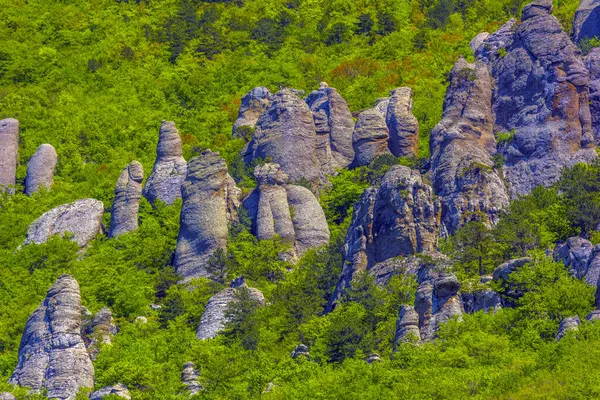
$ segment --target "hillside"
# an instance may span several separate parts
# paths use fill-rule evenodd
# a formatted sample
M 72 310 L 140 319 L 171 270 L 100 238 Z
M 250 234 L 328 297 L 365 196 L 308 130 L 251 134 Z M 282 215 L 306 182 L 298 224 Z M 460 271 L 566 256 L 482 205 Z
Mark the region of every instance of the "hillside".
M 600 398 L 600 294 L 600 160 L 600 2 L 593 0 L 420 0 L 382 1 L 310 0 L 265 1 L 261 0 L 107 0 L 73 1 L 3 0 L 0 10 L 0 288 L 0 399 L 289 399 Z

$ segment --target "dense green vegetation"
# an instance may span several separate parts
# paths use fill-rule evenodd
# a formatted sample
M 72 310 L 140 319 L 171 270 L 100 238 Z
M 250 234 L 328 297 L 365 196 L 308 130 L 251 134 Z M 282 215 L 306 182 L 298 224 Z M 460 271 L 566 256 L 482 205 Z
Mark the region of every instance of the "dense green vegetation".
M 402 346 L 391 356 L 398 305 L 414 302 L 415 279 L 395 277 L 386 288 L 377 287 L 368 275 L 361 276 L 333 313 L 322 315 L 341 270 L 343 240 L 353 206 L 367 186 L 376 183 L 391 162 L 403 162 L 420 168 L 422 160 L 379 160 L 372 167 L 342 172 L 321 198 L 333 234 L 329 247 L 306 254 L 293 269 L 277 257 L 286 245 L 276 240 L 259 242 L 250 234 L 244 221 L 232 230 L 228 249 L 211 259 L 217 283 L 201 280 L 192 283 L 193 290 L 178 285 L 171 263 L 178 231 L 180 203 L 167 207 L 141 203 L 139 231 L 115 239 L 97 238 L 83 256 L 67 238 L 21 248 L 28 224 L 52 207 L 84 197 L 101 199 L 109 211 L 117 175 L 134 158 L 150 171 L 154 158 L 158 127 L 162 119 L 175 120 L 182 134 L 186 159 L 205 147 L 220 151 L 247 190 L 254 181 L 235 155 L 244 143 L 230 134 L 241 96 L 254 86 L 265 85 L 274 91 L 281 85 L 311 91 L 323 80 L 338 89 L 356 113 L 400 84 L 414 88 L 416 113 L 421 129 L 420 157 L 428 156 L 428 134 L 441 117 L 447 75 L 458 55 L 472 56 L 467 42 L 480 31 L 491 31 L 519 12 L 526 0 L 433 0 L 359 1 L 341 0 L 229 1 L 171 0 L 99 0 L 82 1 L 1 0 L 0 15 L 0 118 L 14 117 L 22 121 L 18 184 L 23 185 L 27 161 L 40 143 L 52 143 L 60 155 L 55 187 L 29 198 L 21 194 L 0 198 L 0 391 L 10 389 L 6 383 L 15 366 L 20 338 L 27 319 L 60 273 L 71 273 L 80 283 L 84 305 L 94 312 L 109 305 L 121 329 L 111 346 L 104 346 L 95 364 L 97 388 L 120 381 L 130 388 L 134 399 L 184 399 L 180 376 L 185 361 L 195 361 L 205 389 L 197 398 L 350 399 L 379 398 L 600 398 L 600 324 L 587 323 L 557 344 L 553 338 L 561 318 L 577 314 L 583 318 L 593 307 L 594 289 L 570 277 L 562 265 L 547 259 L 542 252 L 571 235 L 582 233 L 597 241 L 596 228 L 600 222 L 600 166 L 575 166 L 554 188 L 538 190 L 514 202 L 493 231 L 473 222 L 444 243 L 443 250 L 456 260 L 456 270 L 465 287 L 506 259 L 529 254 L 535 260 L 511 278 L 528 290 L 515 307 L 491 315 L 480 313 L 446 325 L 435 343 Z M 242 298 L 239 307 L 230 310 L 233 320 L 224 335 L 204 343 L 195 339 L 195 330 L 209 297 L 224 287 L 223 281 L 244 274 L 251 285 L 263 291 L 270 305 L 257 309 Z M 555 13 L 567 29 L 578 0 L 558 0 Z M 311 345 L 311 360 L 292 360 L 289 353 L 300 341 Z M 383 362 L 369 366 L 363 358 L 372 351 L 381 354 Z M 149 319 L 147 325 L 134 322 L 141 314 Z M 271 393 L 262 393 L 271 381 L 275 385 Z M 163 305 L 160 310 L 151 310 L 151 303 Z

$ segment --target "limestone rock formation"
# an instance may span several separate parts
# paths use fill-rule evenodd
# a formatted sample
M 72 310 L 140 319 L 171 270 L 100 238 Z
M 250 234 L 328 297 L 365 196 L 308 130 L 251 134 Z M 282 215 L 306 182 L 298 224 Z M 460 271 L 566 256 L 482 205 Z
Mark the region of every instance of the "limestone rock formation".
M 600 0 L 581 0 L 580 4 L 576 12 L 574 21 L 573 22 L 573 41 L 578 44 L 583 40 L 594 38 L 600 38 Z
M 142 194 L 153 204 L 157 199 L 168 205 L 174 203 L 177 199 L 181 198 L 181 187 L 186 177 L 187 169 L 187 164 L 182 155 L 182 141 L 174 122 L 167 121 L 163 121 L 160 128 L 159 137 L 157 148 L 157 156 L 152 173 L 147 180 Z
M 395 349 L 404 342 L 420 341 L 421 336 L 419 328 L 419 315 L 413 307 L 408 305 L 400 305 L 399 315 L 396 324 L 396 333 L 394 343 L 394 349 Z
M 579 55 L 579 51 L 562 29 L 560 22 L 552 14 L 552 2 L 548 0 L 539 0 L 528 5 L 523 9 L 522 22 L 516 29 L 511 39 L 506 42 L 501 54 L 489 60 L 488 65 L 496 83 L 493 99 L 493 109 L 495 116 L 494 132 L 504 139 L 499 149 L 505 160 L 503 170 L 512 196 L 528 193 L 538 185 L 548 186 L 557 181 L 563 168 L 579 162 L 589 162 L 596 158 L 595 145 L 592 131 L 589 101 L 589 75 Z
M 238 278 L 231 283 L 229 287 L 211 297 L 202 316 L 196 333 L 196 337 L 201 340 L 210 339 L 215 337 L 224 329 L 227 322 L 226 314 L 229 304 L 236 301 L 236 294 L 240 288 L 247 288 L 251 299 L 261 306 L 265 303 L 264 295 L 258 289 L 252 288 L 248 288 L 243 278 Z
M 585 59 L 585 64 L 590 74 L 590 82 L 589 86 L 590 94 L 590 109 L 592 121 L 592 126 L 593 134 L 596 144 L 600 144 L 600 47 L 593 48 Z
M 374 265 L 399 256 L 410 256 L 414 254 L 434 252 L 437 246 L 440 229 L 440 206 L 433 193 L 433 189 L 425 182 L 419 172 L 403 166 L 394 166 L 386 173 L 379 188 L 368 188 L 363 194 L 359 203 L 355 207 L 351 225 L 346 236 L 344 247 L 344 264 L 342 273 L 330 305 L 337 301 L 345 289 L 350 286 L 352 280 L 358 272 L 371 269 Z
M 434 339 L 439 328 L 439 326 L 454 317 L 461 318 L 463 312 L 463 308 L 459 292 L 460 288 L 460 284 L 455 275 L 445 273 L 441 273 L 438 277 L 421 282 L 416 292 L 415 309 L 419 316 L 419 327 L 421 336 L 421 340 L 429 340 Z
M 201 277 L 209 277 L 205 267 L 210 256 L 219 248 L 225 248 L 227 242 L 228 224 L 233 221 L 237 220 L 237 210 L 240 192 L 233 180 L 228 174 L 226 162 L 217 153 L 207 150 L 199 156 L 192 158 L 189 163 L 187 176 L 182 187 L 183 199 L 183 205 L 180 219 L 181 223 L 174 264 L 178 274 L 186 280 Z
M 509 199 L 505 184 L 494 168 L 492 157 L 496 152 L 496 144 L 493 132 L 492 93 L 492 82 L 486 66 L 482 63 L 469 64 L 461 57 L 456 63 L 451 73 L 449 86 L 446 95 L 442 120 L 433 130 L 431 136 L 431 176 L 435 193 L 441 198 L 442 208 L 442 221 L 445 234 L 452 234 L 465 223 L 475 217 L 483 216 L 483 221 L 489 224 L 497 223 L 501 210 L 508 205 Z
M 312 112 L 308 105 L 290 89 L 283 89 L 271 97 L 271 102 L 268 108 L 258 119 L 254 135 L 244 152 L 244 160 L 247 164 L 256 158 L 269 159 L 274 163 L 279 164 L 284 172 L 295 182 L 304 179 L 316 186 L 320 181 L 321 174 L 319 161 L 316 152 L 317 135 Z
M 253 226 L 252 230 L 259 240 L 270 239 L 277 235 L 290 243 L 293 247 L 294 256 L 303 254 L 306 250 L 323 245 L 328 243 L 330 234 L 325 215 L 317 199 L 311 191 L 301 186 L 287 184 L 288 177 L 277 164 L 268 163 L 256 167 L 254 173 L 259 185 L 254 191 L 244 202 L 244 207 L 248 210 Z
M 388 147 L 388 143 L 390 136 L 389 130 L 386 121 L 387 106 L 389 105 L 389 99 L 384 99 L 387 101 L 379 101 L 375 107 L 365 110 L 359 114 L 356 123 L 353 133 L 352 139 L 355 156 L 352 166 L 357 167 L 368 165 L 381 155 L 391 154 Z
M 600 320 L 600 310 L 598 309 L 596 310 L 594 310 L 587 315 L 586 318 L 587 321 L 595 321 Z
M 107 386 L 100 389 L 96 391 L 90 396 L 90 400 L 102 400 L 109 395 L 116 396 L 129 400 L 132 399 L 127 387 L 122 384 L 118 383 L 111 386 Z
M 442 270 L 447 268 L 450 264 L 448 257 L 441 253 L 434 251 L 421 254 L 417 254 L 404 257 L 395 257 L 376 264 L 368 270 L 369 274 L 375 278 L 375 283 L 380 286 L 385 286 L 393 276 L 406 275 L 416 276 L 418 280 L 422 280 L 429 270 L 436 269 Z
M 294 360 L 300 357 L 303 357 L 307 359 L 310 359 L 309 348 L 306 344 L 300 344 L 292 351 L 291 356 Z
M 12 394 L 8 392 L 3 392 L 1 393 L 0 394 L 0 400 L 16 400 L 15 396 Z
M 588 285 L 596 286 L 600 277 L 600 245 L 593 246 L 591 242 L 585 239 L 578 237 L 573 237 L 568 239 L 565 243 L 560 245 L 555 249 L 554 256 L 555 260 L 563 262 L 566 268 L 568 268 L 573 276 L 579 279 L 584 279 Z
M 181 382 L 185 385 L 187 393 L 192 396 L 197 394 L 204 389 L 198 380 L 200 375 L 193 362 L 187 362 L 184 366 L 181 376 Z
M 64 235 L 68 233 L 73 235 L 72 240 L 76 242 L 80 247 L 84 247 L 98 234 L 103 233 L 102 218 L 104 211 L 104 206 L 102 202 L 94 199 L 83 199 L 57 207 L 45 213 L 29 225 L 27 232 L 27 236 L 24 244 L 29 244 L 33 243 L 38 244 L 45 243 L 52 235 Z
M 94 368 L 81 335 L 82 315 L 79 286 L 76 280 L 67 275 L 62 275 L 49 290 L 45 299 L 35 312 L 31 315 L 26 325 L 20 346 L 18 364 L 8 383 L 30 388 L 37 392 L 47 388 L 49 398 L 64 399 L 75 399 L 77 391 L 83 387 L 90 388 L 94 387 Z
M 491 289 L 483 289 L 468 293 L 462 293 L 462 299 L 464 310 L 467 313 L 472 314 L 482 310 L 486 313 L 491 312 L 496 312 L 502 308 L 502 299 L 498 293 Z
M 16 183 L 16 171 L 18 160 L 19 134 L 19 121 L 12 118 L 9 118 L 0 120 L 0 190 L 10 193 L 14 193 L 14 187 Z
M 370 364 L 372 364 L 378 362 L 382 362 L 381 356 L 377 353 L 370 353 L 365 359 L 366 362 Z
M 83 323 L 82 334 L 84 342 L 92 360 L 95 360 L 98 354 L 100 344 L 111 344 L 112 340 L 112 336 L 116 335 L 117 329 L 112 314 L 109 308 L 105 307 L 93 316 L 83 317 Z
M 115 190 L 115 198 L 113 202 L 111 213 L 111 222 L 110 226 L 109 237 L 116 237 L 122 234 L 136 230 L 138 227 L 138 218 L 139 206 L 142 194 L 142 183 L 144 176 L 143 166 L 138 161 L 132 161 L 128 166 L 124 168 L 117 182 Z
M 25 184 L 25 193 L 29 196 L 38 191 L 40 187 L 45 187 L 49 189 L 52 185 L 54 181 L 54 175 L 58 157 L 56 151 L 52 145 L 48 144 L 42 144 L 37 150 L 30 160 L 27 167 L 27 174 Z
M 486 33 L 478 35 L 471 43 L 474 52 L 477 60 L 485 62 L 487 64 L 491 64 L 496 61 L 501 57 L 502 51 L 504 49 L 513 41 L 514 33 L 518 24 L 515 19 L 511 19 L 495 32 L 491 34 Z M 477 38 L 482 38 L 484 37 L 479 35 L 484 35 L 485 39 L 481 42 L 477 48 L 473 48 L 473 44 Z
M 319 90 L 311 92 L 306 101 L 312 112 L 317 135 L 316 140 L 316 157 L 322 171 L 328 174 L 333 174 L 336 169 L 342 169 L 348 167 L 354 159 L 354 151 L 352 143 L 352 134 L 354 127 L 354 122 L 349 108 L 346 102 L 334 88 L 330 88 L 327 83 L 322 82 Z
M 233 128 L 233 136 L 236 137 L 243 138 L 249 141 L 260 116 L 267 108 L 269 106 L 271 93 L 269 91 L 266 87 L 257 87 L 253 89 L 242 98 L 237 120 L 235 122 Z
M 565 336 L 567 332 L 571 331 L 575 331 L 579 330 L 579 325 L 581 325 L 581 319 L 577 316 L 572 317 L 568 317 L 563 319 L 560 324 L 556 337 L 556 341 L 560 340 Z
M 487 32 L 482 32 L 477 35 L 471 40 L 470 45 L 471 49 L 475 54 L 477 51 L 481 46 L 484 42 L 491 35 Z
M 390 99 L 386 115 L 386 121 L 389 131 L 389 137 L 388 148 L 395 157 L 416 157 L 418 152 L 419 140 L 419 124 L 412 112 L 413 105 L 412 94 L 412 90 L 408 87 L 401 87 L 391 91 L 389 99 Z

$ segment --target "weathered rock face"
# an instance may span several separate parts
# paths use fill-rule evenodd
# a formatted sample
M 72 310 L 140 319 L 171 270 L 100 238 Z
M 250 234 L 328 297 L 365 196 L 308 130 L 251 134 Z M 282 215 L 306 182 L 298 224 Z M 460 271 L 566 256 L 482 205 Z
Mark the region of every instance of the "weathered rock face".
M 390 135 L 386 120 L 387 107 L 389 104 L 389 98 L 384 101 L 380 100 L 376 106 L 360 113 L 357 119 L 352 138 L 353 146 L 355 154 L 355 158 L 352 167 L 358 167 L 368 165 L 377 158 L 382 155 L 391 154 L 388 147 L 388 143 Z
M 402 305 L 399 311 L 399 315 L 396 324 L 396 334 L 394 344 L 394 350 L 403 343 L 420 340 L 421 336 L 419 328 L 419 315 L 414 308 L 414 307 L 406 305 Z
M 224 329 L 227 322 L 226 312 L 230 304 L 236 301 L 236 294 L 239 289 L 247 286 L 243 278 L 237 278 L 229 287 L 213 296 L 209 301 L 202 316 L 196 333 L 196 337 L 201 340 L 210 339 L 215 337 Z M 252 288 L 248 288 L 251 299 L 263 307 L 265 301 L 264 296 L 258 289 Z
M 558 261 L 562 261 L 571 274 L 578 279 L 584 279 L 588 285 L 596 286 L 600 277 L 600 245 L 593 246 L 591 242 L 585 239 L 578 237 L 573 237 L 568 239 L 565 243 L 556 247 L 554 254 L 554 259 Z
M 403 166 L 394 166 L 386 173 L 379 188 L 369 188 L 363 194 L 360 201 L 355 207 L 352 222 L 345 239 L 343 271 L 330 304 L 333 305 L 349 285 L 358 272 L 370 269 L 378 263 L 400 256 L 410 256 L 417 253 L 428 253 L 436 250 L 440 229 L 440 206 L 433 193 L 433 189 L 425 183 L 419 172 Z
M 292 351 L 291 356 L 294 360 L 300 357 L 303 357 L 307 359 L 310 359 L 309 349 L 308 345 L 300 344 Z
M 471 40 L 470 45 L 471 49 L 475 54 L 477 51 L 481 46 L 484 42 L 491 35 L 487 32 L 482 32 L 477 35 Z
M 131 398 L 130 394 L 127 387 L 124 385 L 119 383 L 114 385 L 104 387 L 96 391 L 90 396 L 90 400 L 101 400 L 110 395 L 115 396 L 121 397 L 125 399 L 130 400 Z
M 578 44 L 583 40 L 596 37 L 600 37 L 600 0 L 581 0 L 580 4 L 576 12 L 573 24 L 573 41 Z
M 16 400 L 15 396 L 8 392 L 4 392 L 0 393 L 0 400 Z
M 374 277 L 377 285 L 384 286 L 388 284 L 390 279 L 394 276 L 407 275 L 417 276 L 417 280 L 424 280 L 423 276 L 426 276 L 429 270 L 436 269 L 447 269 L 450 264 L 448 257 L 441 253 L 437 252 L 429 252 L 422 254 L 418 254 L 405 257 L 395 257 L 376 264 L 369 269 L 369 274 Z
M 316 151 L 317 135 L 312 112 L 304 101 L 289 89 L 282 89 L 276 94 L 272 96 L 270 105 L 258 120 L 254 134 L 245 151 L 244 160 L 247 164 L 257 158 L 265 159 L 269 158 L 272 162 L 279 164 L 284 172 L 294 181 L 305 179 L 316 185 L 320 182 L 320 162 L 317 158 Z
M 522 289 L 511 284 L 508 281 L 510 274 L 516 271 L 523 266 L 531 262 L 531 258 L 527 257 L 522 257 L 524 258 L 512 259 L 502 264 L 495 269 L 493 273 L 493 280 L 501 284 L 503 288 L 503 293 L 504 297 L 502 303 L 503 307 L 510 307 L 514 306 L 514 302 L 525 294 Z
M 389 130 L 389 139 L 388 148 L 395 157 L 405 157 L 416 156 L 418 152 L 419 138 L 419 127 L 418 122 L 412 111 L 413 106 L 412 91 L 409 87 L 401 87 L 391 91 L 389 99 L 390 99 L 385 120 Z
M 306 250 L 323 245 L 328 243 L 330 234 L 324 213 L 317 199 L 311 191 L 300 186 L 286 184 L 288 180 L 287 176 L 277 164 L 268 163 L 256 167 L 254 173 L 258 183 L 258 188 L 244 201 L 244 206 L 248 211 L 253 224 L 253 232 L 259 240 L 270 239 L 277 235 L 292 244 L 294 251 L 294 255 L 302 255 Z
M 205 268 L 208 258 L 219 248 L 225 248 L 227 242 L 228 224 L 238 218 L 236 210 L 239 205 L 239 190 L 228 173 L 225 161 L 216 153 L 209 150 L 190 160 L 187 177 L 182 187 L 183 197 L 183 205 L 180 218 L 181 224 L 175 256 L 175 265 L 177 273 L 186 280 L 201 277 L 209 277 Z
M 257 87 L 253 89 L 242 98 L 237 120 L 235 122 L 233 128 L 233 136 L 250 140 L 249 134 L 254 131 L 258 120 L 260 116 L 267 108 L 269 106 L 271 93 L 269 91 L 266 87 Z
M 352 144 L 352 134 L 354 126 L 354 122 L 349 108 L 346 102 L 334 88 L 328 87 L 327 83 L 321 83 L 320 89 L 311 93 L 306 100 L 306 101 L 312 112 L 317 135 L 316 140 L 316 157 L 322 171 L 328 174 L 333 174 L 336 169 L 342 169 L 348 167 L 352 162 L 354 158 L 354 150 Z
M 182 155 L 182 141 L 174 122 L 167 121 L 163 121 L 160 128 L 158 145 L 157 146 L 157 156 L 152 173 L 146 182 L 143 193 L 150 203 L 160 200 L 168 205 L 173 204 L 177 199 L 181 198 L 181 187 L 186 177 L 187 169 L 187 164 Z
M 49 398 L 64 399 L 75 399 L 77 391 L 83 387 L 92 388 L 94 384 L 94 369 L 90 358 L 81 335 L 82 322 L 79 286 L 76 280 L 67 275 L 62 275 L 49 290 L 45 299 L 38 309 L 32 314 L 27 322 L 20 346 L 18 364 L 9 381 L 12 384 L 30 388 L 37 392 L 47 388 Z
M 513 41 L 514 33 L 518 24 L 515 19 L 511 19 L 495 32 L 491 34 L 485 33 L 478 35 L 471 43 L 472 48 L 478 61 L 482 61 L 489 65 L 496 61 L 500 58 L 499 50 L 504 49 Z M 473 47 L 478 38 L 483 39 L 476 48 Z
M 466 313 L 472 314 L 479 311 L 490 312 L 496 312 L 502 308 L 502 300 L 499 294 L 495 291 L 491 289 L 486 289 L 468 293 L 462 293 L 462 300 L 464 309 Z
M 82 335 L 84 342 L 92 360 L 95 360 L 100 350 L 99 346 L 102 344 L 111 344 L 112 338 L 118 332 L 110 309 L 105 307 L 94 316 L 86 317 L 84 315 L 83 322 Z
M 600 47 L 592 49 L 585 59 L 585 64 L 590 74 L 590 82 L 589 86 L 590 94 L 590 109 L 591 113 L 593 134 L 596 144 L 600 144 Z
M 19 130 L 19 121 L 12 118 L 0 120 L 0 190 L 10 193 L 14 193 L 14 186 L 16 183 L 16 171 L 18 160 Z
M 52 185 L 54 181 L 54 175 L 58 157 L 57 153 L 53 146 L 49 144 L 42 144 L 37 150 L 28 163 L 26 180 L 25 183 L 25 193 L 29 196 L 38 191 L 40 187 L 45 187 L 49 189 Z
M 195 369 L 195 366 L 193 362 L 187 362 L 184 366 L 181 377 L 182 383 L 186 386 L 186 390 L 188 394 L 192 396 L 197 394 L 204 389 L 198 380 L 200 376 L 199 371 Z
M 598 310 L 594 310 L 587 315 L 586 318 L 587 321 L 595 321 L 600 320 L 600 310 L 596 309 Z
M 572 331 L 578 331 L 581 324 L 581 319 L 577 316 L 572 317 L 568 317 L 563 319 L 560 324 L 556 337 L 556 341 L 561 340 L 565 336 L 567 332 Z
M 142 194 L 142 183 L 144 176 L 143 166 L 138 161 L 132 161 L 122 172 L 117 182 L 115 190 L 115 198 L 112 206 L 111 215 L 111 222 L 110 226 L 109 237 L 116 237 L 122 234 L 136 230 L 138 227 L 138 218 L 139 206 Z
M 463 312 L 463 308 L 460 294 L 459 296 L 460 284 L 456 276 L 451 274 L 441 273 L 438 277 L 421 282 L 416 292 L 415 309 L 419 316 L 419 327 L 421 336 L 421 340 L 429 340 L 434 339 L 441 324 L 446 322 L 455 316 L 460 320 Z
M 94 199 L 82 199 L 69 204 L 62 205 L 47 212 L 29 225 L 27 232 L 27 236 L 24 244 L 29 244 L 33 243 L 38 244 L 45 243 L 52 235 L 63 235 L 67 233 L 73 234 L 72 240 L 78 243 L 79 247 L 84 247 L 98 234 L 103 233 L 102 218 L 104 211 L 104 206 L 102 202 Z
M 382 362 L 381 356 L 377 353 L 370 353 L 365 359 L 366 362 L 370 364 L 381 362 Z
M 496 152 L 496 144 L 493 132 L 492 93 L 492 83 L 486 66 L 482 63 L 469 64 L 461 57 L 454 66 L 445 99 L 443 119 L 433 130 L 431 136 L 431 176 L 435 192 L 442 200 L 442 221 L 445 234 L 452 234 L 475 215 L 482 215 L 485 223 L 492 224 L 498 222 L 500 211 L 508 205 L 509 200 L 505 184 L 494 168 L 492 157 Z
M 494 91 L 493 108 L 496 119 L 494 132 L 508 137 L 499 148 L 505 159 L 503 170 L 512 196 L 528 193 L 538 185 L 550 186 L 559 178 L 562 169 L 578 162 L 588 162 L 596 158 L 592 131 L 588 89 L 589 79 L 588 72 L 579 56 L 579 51 L 563 30 L 558 20 L 551 15 L 552 4 L 550 0 L 533 2 L 523 9 L 522 23 L 517 27 L 511 39 L 506 41 L 501 54 L 497 50 L 497 56 L 489 58 L 487 62 L 497 85 Z

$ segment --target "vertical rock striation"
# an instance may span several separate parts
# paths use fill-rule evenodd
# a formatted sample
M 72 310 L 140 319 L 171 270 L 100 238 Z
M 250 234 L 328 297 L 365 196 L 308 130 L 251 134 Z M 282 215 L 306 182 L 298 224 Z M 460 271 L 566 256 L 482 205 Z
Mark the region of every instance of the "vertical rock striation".
M 482 63 L 469 64 L 461 57 L 456 63 L 450 75 L 450 83 L 446 95 L 442 120 L 433 130 L 431 136 L 431 176 L 435 193 L 440 197 L 442 205 L 442 221 L 445 234 L 452 234 L 465 223 L 474 218 L 482 219 L 489 224 L 495 224 L 499 218 L 500 211 L 508 205 L 509 199 L 504 182 L 495 170 L 492 157 L 496 152 L 496 144 L 493 132 L 492 83 L 487 67 Z
M 434 339 L 438 330 L 440 325 L 455 317 L 461 318 L 463 312 L 463 308 L 460 294 L 459 296 L 460 284 L 455 275 L 442 273 L 437 277 L 425 280 L 421 282 L 417 290 L 415 302 L 415 309 L 419 316 L 419 327 L 421 335 L 421 340 L 429 340 Z
M 40 187 L 44 187 L 50 189 L 54 181 L 54 175 L 58 157 L 57 153 L 53 146 L 49 144 L 42 144 L 37 150 L 30 160 L 27 167 L 27 174 L 25 184 L 25 193 L 29 196 L 38 191 Z
M 115 198 L 112 206 L 111 215 L 111 222 L 110 226 L 109 237 L 116 237 L 122 234 L 136 230 L 138 227 L 138 218 L 139 206 L 142 194 L 142 183 L 144 176 L 143 166 L 138 161 L 132 161 L 128 166 L 124 168 L 117 182 L 115 190 Z
M 48 292 L 44 301 L 30 317 L 27 322 L 20 346 L 18 364 L 9 382 L 21 386 L 31 388 L 37 392 L 46 389 L 49 398 L 74 400 L 78 391 L 82 387 L 90 388 L 94 387 L 94 369 L 81 335 L 82 319 L 79 286 L 76 280 L 67 275 L 63 275 L 55 283 Z
M 403 343 L 414 341 L 420 341 L 421 336 L 419 328 L 419 316 L 414 307 L 406 305 L 402 305 L 399 311 L 399 315 L 396 324 L 396 334 L 394 342 L 394 350 Z
M 376 106 L 359 113 L 353 133 L 353 145 L 355 153 L 355 158 L 352 167 L 358 167 L 368 165 L 380 156 L 392 153 L 388 149 L 388 143 L 390 135 L 386 122 L 386 113 Z M 386 99 L 385 103 L 389 105 L 389 100 Z
M 407 87 L 401 87 L 391 91 L 389 99 L 390 99 L 386 117 L 386 121 L 390 134 L 388 146 L 392 154 L 396 157 L 416 157 L 418 153 L 419 139 L 419 124 L 412 112 L 413 105 L 412 94 L 412 90 Z
M 183 199 L 183 205 L 180 218 L 181 224 L 175 255 L 175 267 L 178 274 L 186 280 L 201 277 L 209 277 L 205 268 L 208 258 L 219 248 L 225 248 L 227 242 L 228 224 L 237 219 L 238 198 L 241 193 L 228 173 L 225 161 L 216 153 L 209 150 L 190 160 L 186 178 L 182 187 Z
M 177 199 L 181 198 L 181 186 L 186 177 L 187 169 L 187 164 L 182 155 L 182 141 L 174 122 L 167 121 L 163 121 L 160 128 L 158 145 L 157 146 L 157 156 L 152 173 L 148 179 L 142 193 L 152 204 L 158 199 L 168 205 L 174 203 Z
M 14 187 L 16 183 L 16 171 L 18 160 L 19 134 L 19 121 L 12 118 L 9 118 L 0 120 L 0 190 L 9 193 L 14 193 Z

